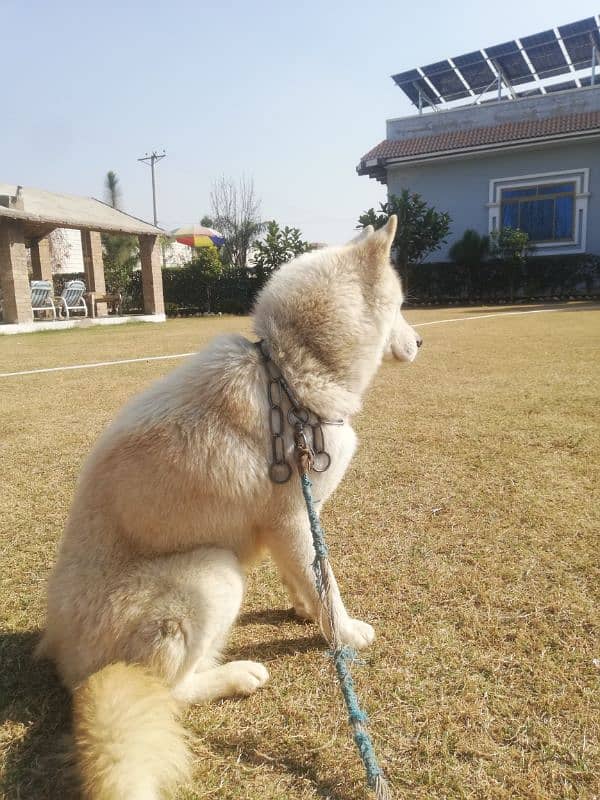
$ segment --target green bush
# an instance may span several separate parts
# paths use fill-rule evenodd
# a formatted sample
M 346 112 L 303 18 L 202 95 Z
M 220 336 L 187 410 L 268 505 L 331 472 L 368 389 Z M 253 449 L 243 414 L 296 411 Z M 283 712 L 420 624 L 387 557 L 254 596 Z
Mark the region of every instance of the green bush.
M 487 302 L 506 301 L 511 299 L 511 283 L 514 278 L 514 300 L 539 299 L 591 296 L 600 294 L 600 255 L 581 254 L 560 256 L 531 256 L 526 262 L 515 266 L 514 277 L 504 261 L 489 260 L 481 264 L 477 271 L 477 279 L 471 288 L 469 271 L 463 265 L 445 262 L 427 263 L 409 266 L 409 289 L 408 302 L 417 303 L 467 302 L 472 301 Z
M 170 316 L 209 312 L 216 313 L 247 314 L 251 309 L 256 295 L 260 287 L 256 278 L 248 275 L 245 271 L 226 271 L 214 278 L 208 278 L 192 264 L 181 268 L 167 268 L 162 270 L 163 286 L 166 314 Z M 143 312 L 143 299 L 141 270 L 133 274 L 124 294 L 123 307 L 125 312 L 131 313 Z
M 490 250 L 490 240 L 488 236 L 480 236 L 474 229 L 467 229 L 461 238 L 452 245 L 449 251 L 449 256 L 456 264 L 461 266 L 465 269 L 468 282 L 468 288 L 470 293 L 477 288 L 481 265 L 486 259 Z

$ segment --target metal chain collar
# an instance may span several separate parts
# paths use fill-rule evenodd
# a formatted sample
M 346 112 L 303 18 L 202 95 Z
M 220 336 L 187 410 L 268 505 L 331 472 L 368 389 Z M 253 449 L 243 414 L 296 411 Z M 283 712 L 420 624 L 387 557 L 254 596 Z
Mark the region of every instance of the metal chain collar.
M 261 355 L 268 377 L 269 425 L 271 437 L 271 463 L 269 469 L 269 476 L 274 483 L 283 484 L 291 478 L 292 467 L 286 457 L 285 440 L 285 416 L 282 405 L 285 396 L 290 405 L 287 415 L 287 421 L 294 431 L 294 444 L 297 455 L 305 460 L 306 468 L 319 473 L 327 470 L 331 463 L 331 457 L 325 448 L 323 425 L 344 425 L 344 420 L 325 420 L 302 405 L 267 351 L 265 343 L 262 339 L 256 345 Z

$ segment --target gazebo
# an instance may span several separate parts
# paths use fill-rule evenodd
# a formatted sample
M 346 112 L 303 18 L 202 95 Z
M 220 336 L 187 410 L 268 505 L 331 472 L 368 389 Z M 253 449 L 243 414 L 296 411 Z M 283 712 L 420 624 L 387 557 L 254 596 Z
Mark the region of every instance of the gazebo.
M 142 275 L 144 314 L 154 321 L 164 320 L 164 309 L 159 238 L 165 231 L 92 198 L 52 193 L 42 190 L 0 183 L 0 284 L 3 295 L 3 322 L 31 327 L 33 316 L 27 265 L 26 248 L 30 248 L 33 279 L 52 280 L 48 235 L 57 228 L 80 230 L 86 286 L 89 292 L 101 296 L 106 293 L 100 233 L 132 235 L 138 237 Z M 98 317 L 106 316 L 106 305 L 98 304 Z

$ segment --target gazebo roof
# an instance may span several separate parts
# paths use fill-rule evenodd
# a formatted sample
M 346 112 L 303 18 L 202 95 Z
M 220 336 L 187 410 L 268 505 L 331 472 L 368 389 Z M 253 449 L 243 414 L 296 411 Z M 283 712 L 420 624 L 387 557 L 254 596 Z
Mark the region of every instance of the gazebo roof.
M 44 230 L 57 227 L 137 235 L 143 234 L 158 235 L 164 234 L 163 230 L 151 224 L 118 210 L 103 202 L 93 198 L 54 193 L 39 189 L 8 184 L 0 183 L 0 221 L 5 218 L 25 221 L 27 235 L 36 235 Z

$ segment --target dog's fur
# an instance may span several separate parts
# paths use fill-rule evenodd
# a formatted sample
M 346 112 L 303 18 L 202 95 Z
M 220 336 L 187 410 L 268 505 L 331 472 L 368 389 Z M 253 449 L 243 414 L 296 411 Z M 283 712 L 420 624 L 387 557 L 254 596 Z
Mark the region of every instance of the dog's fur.
M 47 627 L 38 653 L 53 659 L 65 684 L 75 693 L 75 731 L 85 795 L 94 800 L 157 799 L 185 777 L 187 760 L 184 736 L 176 720 L 176 705 L 253 692 L 269 679 L 264 665 L 246 660 L 219 664 L 220 653 L 242 602 L 245 569 L 266 549 L 273 556 L 298 614 L 318 620 L 318 600 L 311 568 L 313 556 L 309 525 L 297 479 L 275 486 L 267 475 L 271 450 L 266 372 L 256 347 L 240 335 L 227 335 L 219 339 L 130 402 L 100 438 L 83 467 L 56 565 L 49 581 Z M 349 418 L 360 409 L 361 398 L 387 350 L 404 362 L 413 360 L 421 340 L 401 316 L 402 291 L 389 257 L 397 222 L 394 216 L 379 232 L 369 228 L 347 245 L 308 253 L 281 267 L 261 293 L 254 312 L 254 327 L 303 405 L 327 419 L 344 418 L 345 425 L 324 428 L 332 462 L 329 471 L 313 476 L 315 496 L 322 505 L 340 482 L 356 447 Z M 344 643 L 362 649 L 375 638 L 371 626 L 348 615 L 332 575 L 335 611 Z M 293 461 L 290 430 L 286 431 L 287 456 Z

